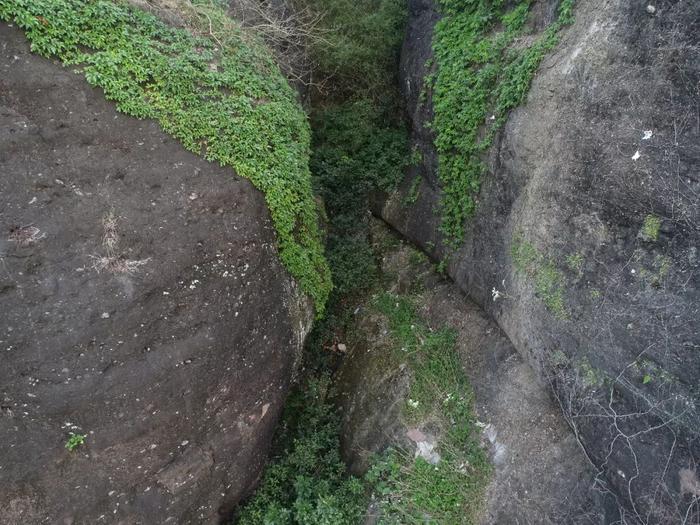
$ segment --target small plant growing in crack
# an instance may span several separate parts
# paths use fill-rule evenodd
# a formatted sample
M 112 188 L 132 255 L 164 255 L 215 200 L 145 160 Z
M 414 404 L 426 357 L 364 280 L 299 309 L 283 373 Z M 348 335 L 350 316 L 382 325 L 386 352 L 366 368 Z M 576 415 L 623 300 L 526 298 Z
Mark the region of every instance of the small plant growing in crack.
M 71 432 L 68 440 L 65 445 L 65 448 L 72 452 L 79 447 L 85 444 L 85 441 L 88 435 L 84 434 L 78 434 Z

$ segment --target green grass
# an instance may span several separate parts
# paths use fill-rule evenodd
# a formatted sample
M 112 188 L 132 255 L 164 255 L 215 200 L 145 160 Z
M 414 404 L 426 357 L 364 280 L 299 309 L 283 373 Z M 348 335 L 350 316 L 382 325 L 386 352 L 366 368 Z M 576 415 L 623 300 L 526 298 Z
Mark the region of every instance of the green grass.
M 442 221 L 441 230 L 449 244 L 456 246 L 463 238 L 465 221 L 476 210 L 475 196 L 479 190 L 481 179 L 486 170 L 480 156 L 489 148 L 498 129 L 505 123 L 508 112 L 522 103 L 526 96 L 533 78 L 546 53 L 554 48 L 558 42 L 560 29 L 573 21 L 573 0 L 561 0 L 558 19 L 528 46 L 515 40 L 526 31 L 531 0 L 522 0 L 515 3 L 502 0 L 439 0 L 442 16 L 435 28 L 433 44 L 437 73 L 425 81 L 432 83 L 435 118 L 431 125 L 436 134 L 435 146 L 438 152 L 439 176 L 443 190 L 441 206 Z
M 513 240 L 511 248 L 511 257 L 516 271 L 533 279 L 536 293 L 550 311 L 558 318 L 564 320 L 569 319 L 569 313 L 564 300 L 565 285 L 566 281 L 564 275 L 550 258 L 543 254 L 531 243 L 517 235 Z
M 216 4 L 206 0 L 194 0 L 193 22 L 207 25 L 207 36 L 194 36 L 188 31 L 170 28 L 153 16 L 118 1 L 95 0 L 0 0 L 0 19 L 14 22 L 25 31 L 33 52 L 60 60 L 65 64 L 81 70 L 90 84 L 102 88 L 107 99 L 115 102 L 119 111 L 138 118 L 156 119 L 165 131 L 180 141 L 185 148 L 211 161 L 234 168 L 237 174 L 248 179 L 264 193 L 277 234 L 281 260 L 306 293 L 313 298 L 318 316 L 322 315 L 332 287 L 330 273 L 323 251 L 309 169 L 310 131 L 305 114 L 266 48 L 241 30 Z M 209 21 L 215 38 L 208 34 Z
M 442 460 L 435 466 L 420 458 L 415 458 L 407 452 L 391 451 L 370 470 L 368 477 L 381 501 L 384 522 L 407 524 L 437 523 L 446 525 L 475 523 L 483 500 L 483 492 L 488 480 L 490 468 L 485 452 L 479 445 L 479 436 L 473 412 L 473 397 L 456 349 L 456 333 L 446 327 L 431 332 L 416 312 L 413 298 L 385 293 L 376 298 L 375 306 L 388 320 L 398 359 L 407 362 L 411 372 L 411 382 L 407 401 L 403 411 L 406 424 L 430 428 L 439 436 L 438 451 Z

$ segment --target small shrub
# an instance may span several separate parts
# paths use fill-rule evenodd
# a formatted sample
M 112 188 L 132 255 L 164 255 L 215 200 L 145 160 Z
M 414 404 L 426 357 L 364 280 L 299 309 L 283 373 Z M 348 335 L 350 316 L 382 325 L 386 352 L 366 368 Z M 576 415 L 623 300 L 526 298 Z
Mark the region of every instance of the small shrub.
M 70 431 L 70 436 L 68 440 L 65 445 L 65 448 L 72 452 L 79 447 L 85 444 L 85 442 L 87 435 L 76 434 Z

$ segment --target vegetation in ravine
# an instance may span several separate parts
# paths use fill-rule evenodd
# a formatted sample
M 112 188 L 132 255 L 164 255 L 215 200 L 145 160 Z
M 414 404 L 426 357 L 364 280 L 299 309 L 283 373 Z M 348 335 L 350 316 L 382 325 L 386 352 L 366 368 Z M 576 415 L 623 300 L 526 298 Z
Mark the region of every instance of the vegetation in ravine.
M 326 102 L 331 98 L 336 102 L 359 98 L 376 100 L 383 99 L 391 104 L 396 85 L 397 62 L 407 14 L 406 0 L 297 0 L 299 4 L 323 15 L 320 31 L 323 38 L 312 40 L 310 52 L 314 63 L 314 75 L 324 91 L 323 96 Z
M 436 134 L 436 147 L 439 158 L 439 177 L 443 187 L 441 231 L 450 245 L 454 246 L 462 240 L 465 220 L 475 211 L 475 199 L 485 167 L 480 157 L 490 146 L 496 133 L 505 122 L 509 111 L 521 104 L 527 94 L 532 80 L 543 58 L 558 42 L 560 29 L 573 21 L 573 0 L 561 0 L 558 19 L 528 43 L 527 24 L 532 0 L 509 1 L 503 0 L 439 0 L 442 16 L 435 28 L 433 46 L 437 71 L 425 81 L 432 90 L 435 117 L 431 125 Z
M 441 458 L 437 466 L 404 451 L 390 451 L 370 469 L 367 478 L 379 500 L 383 523 L 410 524 L 436 523 L 441 524 L 476 524 L 490 470 L 486 454 L 480 445 L 472 403 L 472 392 L 462 368 L 456 348 L 456 334 L 448 328 L 432 330 L 417 316 L 414 297 L 383 293 L 375 300 L 375 308 L 387 318 L 397 359 L 407 364 L 411 375 L 411 382 L 403 413 L 406 424 L 419 427 L 428 426 L 439 437 L 437 448 Z
M 455 332 L 446 328 L 431 330 L 416 312 L 416 295 L 396 295 L 380 291 L 367 303 L 370 309 L 387 320 L 391 341 L 391 351 L 397 363 L 405 363 L 411 379 L 408 395 L 404 402 L 403 416 L 406 426 L 429 427 L 438 436 L 437 451 L 442 458 L 436 466 L 404 450 L 390 450 L 376 459 L 363 479 L 348 476 L 339 453 L 340 418 L 332 402 L 333 394 L 328 369 L 329 354 L 325 348 L 336 327 L 324 324 L 312 334 L 307 356 L 307 366 L 310 372 L 291 396 L 282 424 L 275 439 L 273 458 L 254 497 L 243 507 L 237 517 L 237 523 L 244 525 L 263 524 L 285 525 L 308 524 L 355 525 L 362 522 L 370 500 L 374 501 L 381 514 L 380 524 L 422 524 L 427 522 L 447 525 L 476 523 L 490 469 L 486 454 L 481 447 L 472 405 L 472 394 L 457 354 Z
M 236 522 L 240 525 L 274 525 L 307 524 L 358 525 L 366 509 L 366 486 L 361 480 L 347 476 L 345 466 L 340 457 L 339 434 L 340 421 L 329 399 L 330 382 L 326 373 L 318 377 L 312 377 L 293 393 L 288 402 L 282 424 L 276 436 L 274 458 L 267 468 L 256 494 L 242 510 Z
M 392 189 L 403 175 L 403 168 L 410 159 L 407 131 L 400 117 L 398 97 L 394 87 L 399 45 L 402 39 L 405 10 L 402 0 L 362 0 L 358 2 L 303 0 L 299 4 L 324 11 L 322 32 L 327 46 L 311 46 L 312 59 L 316 65 L 315 76 L 326 79 L 322 90 L 312 93 L 311 121 L 313 130 L 311 168 L 315 190 L 322 200 L 327 214 L 326 255 L 331 268 L 335 285 L 325 318 L 318 321 L 307 339 L 302 376 L 290 397 L 289 406 L 276 438 L 271 461 L 255 494 L 239 511 L 238 522 L 244 524 L 361 524 L 371 490 L 365 481 L 349 477 L 339 455 L 339 418 L 331 399 L 330 376 L 334 357 L 328 350 L 351 323 L 354 308 L 379 281 L 376 257 L 368 238 L 367 198 L 372 189 Z
M 391 191 L 403 176 L 404 168 L 416 158 L 411 153 L 396 88 L 396 68 L 406 12 L 402 0 L 361 1 L 357 2 L 305 0 L 301 3 L 326 10 L 324 21 L 332 46 L 311 50 L 321 78 L 330 78 L 323 93 L 315 93 L 311 119 L 313 132 L 311 166 L 315 188 L 327 212 L 327 254 L 335 285 L 326 317 L 317 323 L 307 342 L 304 371 L 275 442 L 273 458 L 256 493 L 240 510 L 239 523 L 300 524 L 361 524 L 371 494 L 380 499 L 386 523 L 424 522 L 420 516 L 429 514 L 436 523 L 470 523 L 487 471 L 485 458 L 472 435 L 473 420 L 469 390 L 456 357 L 453 333 L 443 329 L 432 334 L 419 319 L 409 299 L 380 293 L 374 302 L 368 297 L 382 287 L 376 259 L 381 256 L 369 242 L 367 213 L 368 195 L 375 190 Z M 328 352 L 352 325 L 356 306 L 369 303 L 379 314 L 388 316 L 397 354 L 407 359 L 401 348 L 410 348 L 410 364 L 415 376 L 405 416 L 414 424 L 427 417 L 440 426 L 446 438 L 439 445 L 443 460 L 437 467 L 398 450 L 378 459 L 365 480 L 348 477 L 339 455 L 339 420 L 332 403 L 328 377 L 335 357 Z M 419 410 L 412 408 L 417 399 Z
M 202 27 L 200 34 L 169 27 L 153 16 L 118 1 L 100 0 L 0 0 L 0 19 L 14 22 L 25 31 L 34 52 L 54 58 L 82 72 L 90 84 L 102 88 L 107 99 L 114 101 L 120 111 L 134 117 L 154 119 L 189 150 L 207 159 L 233 168 L 263 192 L 277 233 L 281 260 L 315 303 L 318 316 L 322 315 L 332 286 L 329 269 L 324 254 L 309 171 L 310 133 L 306 115 L 267 49 L 239 28 L 216 3 L 209 0 L 191 0 L 193 28 Z

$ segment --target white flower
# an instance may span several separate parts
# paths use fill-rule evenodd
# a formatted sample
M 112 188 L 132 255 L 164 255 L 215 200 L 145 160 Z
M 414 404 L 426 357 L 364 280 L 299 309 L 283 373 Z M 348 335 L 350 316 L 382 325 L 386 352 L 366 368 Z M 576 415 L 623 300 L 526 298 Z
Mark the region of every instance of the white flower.
M 651 130 L 645 130 L 643 135 L 642 140 L 647 140 L 651 139 L 653 135 L 653 131 Z
M 492 290 L 492 297 L 494 302 L 501 298 L 501 294 L 499 290 L 498 290 L 494 287 Z

